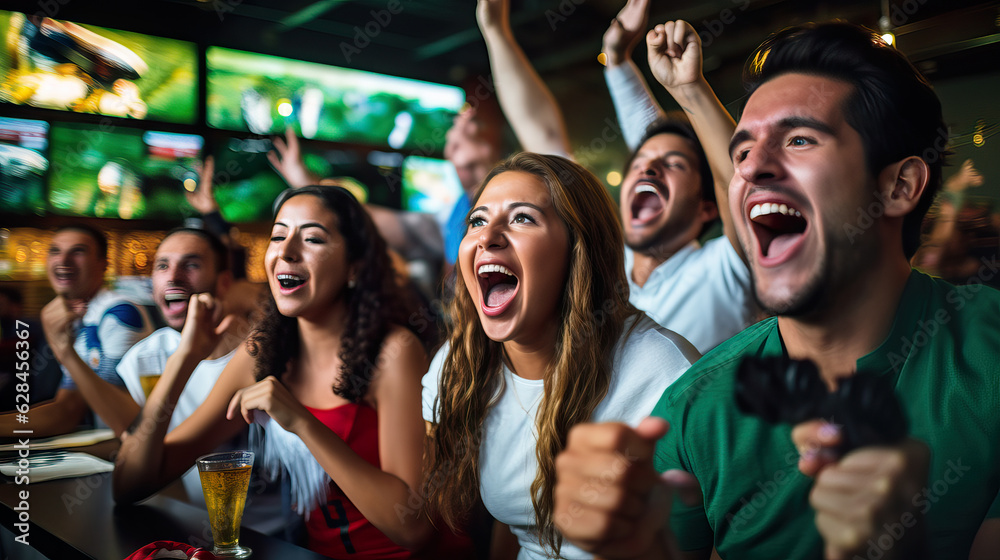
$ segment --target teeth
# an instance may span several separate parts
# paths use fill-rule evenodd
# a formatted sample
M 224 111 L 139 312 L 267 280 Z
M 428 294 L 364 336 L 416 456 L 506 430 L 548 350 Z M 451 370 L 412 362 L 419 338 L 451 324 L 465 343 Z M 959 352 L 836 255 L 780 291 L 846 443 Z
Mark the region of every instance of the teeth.
M 643 193 L 649 193 L 658 195 L 658 191 L 650 185 L 646 184 L 643 184 L 636 187 L 635 192 L 636 194 Z
M 286 280 L 291 281 L 301 280 L 300 276 L 289 274 L 279 274 L 275 277 L 280 281 Z
M 183 293 L 169 293 L 164 296 L 166 302 L 183 301 L 188 299 L 187 295 Z
M 487 264 L 485 265 L 481 265 L 478 270 L 478 274 L 483 274 L 487 273 L 496 272 L 502 273 L 509 276 L 514 276 L 512 272 L 504 266 L 496 264 Z
M 770 203 L 761 203 L 752 207 L 750 212 L 749 217 L 752 220 L 760 216 L 777 213 L 790 216 L 801 217 L 801 213 L 797 210 L 784 204 Z

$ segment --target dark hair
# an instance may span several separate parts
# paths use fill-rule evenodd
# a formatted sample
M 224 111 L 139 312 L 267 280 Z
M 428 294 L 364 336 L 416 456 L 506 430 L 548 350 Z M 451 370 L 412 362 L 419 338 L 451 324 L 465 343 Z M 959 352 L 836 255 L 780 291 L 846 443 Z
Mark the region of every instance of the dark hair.
M 407 308 L 397 302 L 395 282 L 386 244 L 368 214 L 350 192 L 341 187 L 315 185 L 283 191 L 274 202 L 274 215 L 292 196 L 313 195 L 337 216 L 336 228 L 344 238 L 348 262 L 358 264 L 355 288 L 346 288 L 348 315 L 339 353 L 342 364 L 340 382 L 332 388 L 336 394 L 353 402 L 358 402 L 366 395 L 383 341 L 392 323 L 405 324 Z M 297 319 L 281 315 L 269 290 L 267 308 L 248 339 L 248 351 L 256 360 L 255 374 L 258 381 L 271 374 L 278 375 L 286 369 L 289 361 L 297 357 L 300 348 Z
M 750 95 L 762 84 L 785 73 L 801 73 L 831 78 L 849 83 L 854 90 L 844 102 L 844 111 L 847 123 L 860 134 L 863 143 L 868 172 L 876 177 L 887 165 L 910 156 L 921 157 L 930 167 L 929 182 L 916 207 L 903 220 L 903 249 L 907 258 L 912 257 L 920 243 L 920 225 L 941 184 L 943 159 L 947 154 L 948 130 L 943 120 L 941 104 L 930 85 L 904 55 L 886 43 L 873 31 L 860 26 L 840 21 L 823 23 L 811 23 L 782 30 L 769 37 L 749 59 L 744 70 L 743 81 Z
M 664 134 L 674 134 L 688 140 L 698 159 L 698 163 L 701 180 L 701 196 L 704 201 L 715 203 L 716 199 L 713 176 L 708 161 L 698 137 L 687 118 L 682 112 L 674 111 L 650 124 L 647 128 L 637 147 L 631 154 L 626 164 L 623 176 L 627 174 L 641 147 L 652 138 Z
M 106 259 L 108 251 L 108 240 L 104 233 L 88 225 L 77 223 L 59 227 L 53 232 L 56 234 L 66 231 L 76 231 L 88 235 L 95 241 L 97 248 L 97 256 L 102 259 Z
M 199 237 L 207 242 L 215 258 L 215 267 L 217 274 L 229 270 L 229 256 L 227 248 L 217 236 L 206 230 L 197 228 L 187 227 L 177 227 L 167 232 L 161 241 L 161 244 L 173 235 L 183 233 L 194 235 Z

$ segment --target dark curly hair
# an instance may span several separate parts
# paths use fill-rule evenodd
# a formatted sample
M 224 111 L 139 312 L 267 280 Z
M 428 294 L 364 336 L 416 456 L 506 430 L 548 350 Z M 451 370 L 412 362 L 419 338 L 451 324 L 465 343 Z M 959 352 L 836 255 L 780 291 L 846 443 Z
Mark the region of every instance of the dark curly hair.
M 336 394 L 353 402 L 358 402 L 366 395 L 383 341 L 392 324 L 405 325 L 410 306 L 397 297 L 396 277 L 387 252 L 387 245 L 368 214 L 350 192 L 341 187 L 315 185 L 285 191 L 275 200 L 273 213 L 275 217 L 284 203 L 294 196 L 308 195 L 316 197 L 337 216 L 336 227 L 345 240 L 348 261 L 358 265 L 355 287 L 344 288 L 348 313 L 339 355 L 342 362 L 340 381 L 332 388 Z M 265 311 L 248 338 L 248 352 L 256 359 L 255 376 L 258 380 L 285 371 L 290 361 L 298 356 L 299 334 L 297 319 L 280 314 L 272 294 L 268 291 Z

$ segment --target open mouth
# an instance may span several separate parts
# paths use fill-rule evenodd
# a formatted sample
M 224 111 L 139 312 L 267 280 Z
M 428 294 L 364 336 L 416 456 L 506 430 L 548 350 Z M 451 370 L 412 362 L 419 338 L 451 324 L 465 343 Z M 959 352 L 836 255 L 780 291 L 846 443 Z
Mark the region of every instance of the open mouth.
M 652 181 L 648 180 L 643 180 L 635 189 L 632 197 L 631 206 L 632 222 L 647 223 L 656 219 L 659 215 L 663 213 L 665 206 L 665 195 L 666 189 L 659 185 L 654 185 Z
M 516 293 L 519 282 L 517 278 L 507 267 L 497 264 L 484 264 L 479 267 L 477 271 L 483 297 L 483 301 L 486 308 L 502 311 L 505 305 L 510 302 Z
M 186 292 L 180 291 L 169 292 L 164 295 L 164 298 L 167 310 L 173 313 L 185 308 L 189 300 L 190 295 Z
M 56 269 L 54 275 L 55 279 L 59 282 L 68 282 L 73 281 L 76 277 L 76 273 L 77 272 L 63 269 Z
M 802 237 L 808 226 L 808 222 L 797 209 L 782 203 L 774 203 L 764 202 L 756 204 L 750 209 L 749 216 L 755 234 L 758 240 L 762 256 L 770 260 L 780 258 L 791 250 Z
M 292 291 L 304 284 L 307 280 L 300 276 L 292 274 L 277 274 L 276 278 L 282 291 Z

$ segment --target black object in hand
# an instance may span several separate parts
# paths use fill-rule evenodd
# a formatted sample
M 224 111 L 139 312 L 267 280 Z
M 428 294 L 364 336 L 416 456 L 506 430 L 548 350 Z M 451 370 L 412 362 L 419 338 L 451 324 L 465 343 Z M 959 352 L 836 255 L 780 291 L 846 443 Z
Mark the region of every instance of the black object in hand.
M 843 437 L 839 451 L 843 454 L 860 447 L 895 443 L 906 437 L 908 430 L 906 417 L 891 385 L 882 376 L 860 373 L 841 379 L 835 391 L 829 392 L 814 363 L 808 360 L 794 360 L 783 356 L 767 358 L 746 357 L 738 369 L 736 380 L 736 399 L 739 409 L 744 413 L 758 416 L 767 422 L 796 424 L 813 419 L 824 419 L 840 426 Z

